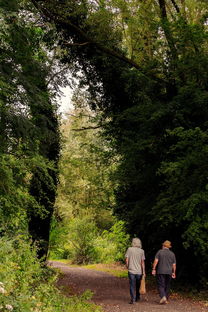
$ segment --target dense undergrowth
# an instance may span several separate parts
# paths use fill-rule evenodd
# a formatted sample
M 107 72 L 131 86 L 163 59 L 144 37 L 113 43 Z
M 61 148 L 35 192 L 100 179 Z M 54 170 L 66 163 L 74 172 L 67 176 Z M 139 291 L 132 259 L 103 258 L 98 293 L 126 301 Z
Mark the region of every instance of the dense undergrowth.
M 70 220 L 67 225 L 63 226 L 63 224 L 56 225 L 56 227 L 52 228 L 50 240 L 49 258 L 55 260 L 64 259 L 68 259 L 74 264 L 112 263 L 124 260 L 124 255 L 128 245 L 129 245 L 129 236 L 125 231 L 124 222 L 118 221 L 108 230 L 103 230 L 102 233 L 90 216 L 77 217 Z
M 100 308 L 88 302 L 92 293 L 86 292 L 80 297 L 75 296 L 69 297 L 62 295 L 60 291 L 54 285 L 59 274 L 52 269 L 43 265 L 37 260 L 35 250 L 31 250 L 30 244 L 21 237 L 10 239 L 6 237 L 2 237 L 0 240 L 0 257 L 1 261 L 0 270 L 0 311 L 4 312 L 8 311 L 21 312 L 99 312 Z

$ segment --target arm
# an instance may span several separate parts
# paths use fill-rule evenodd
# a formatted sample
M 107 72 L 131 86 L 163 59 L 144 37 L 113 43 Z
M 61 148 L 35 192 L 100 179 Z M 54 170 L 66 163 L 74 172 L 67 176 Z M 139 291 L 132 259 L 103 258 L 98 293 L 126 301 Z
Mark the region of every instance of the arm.
M 152 275 L 154 275 L 155 277 L 156 273 L 156 267 L 158 263 L 158 259 L 156 257 L 153 263 L 152 271 Z
M 176 278 L 176 264 L 175 262 L 172 266 L 172 278 Z
M 125 254 L 125 261 L 127 269 L 128 269 L 129 265 L 129 248 L 128 248 Z
M 128 263 L 129 265 L 128 258 L 129 257 L 126 257 L 125 259 L 127 270 L 128 268 Z
M 141 260 L 141 263 L 142 273 L 144 277 L 146 276 L 145 269 L 145 260 Z

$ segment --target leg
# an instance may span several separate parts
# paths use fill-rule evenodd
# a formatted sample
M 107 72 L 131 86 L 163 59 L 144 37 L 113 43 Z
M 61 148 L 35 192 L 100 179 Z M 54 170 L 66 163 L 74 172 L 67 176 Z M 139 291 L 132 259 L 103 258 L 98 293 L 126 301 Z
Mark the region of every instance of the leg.
M 168 300 L 170 289 L 171 279 L 172 279 L 171 275 L 168 275 L 168 273 L 165 277 L 165 289 L 166 297 Z
M 139 291 L 141 282 L 142 275 L 141 274 L 137 274 L 135 275 L 136 281 L 136 301 L 139 301 L 140 299 L 140 295 Z
M 165 285 L 165 278 L 164 274 L 157 274 L 156 279 L 157 277 L 157 284 L 160 297 L 161 298 L 163 298 L 165 296 L 166 298 Z
M 135 287 L 135 274 L 130 273 L 128 272 L 129 279 L 130 289 L 130 295 L 132 303 L 134 300 L 135 302 L 135 297 L 134 293 Z

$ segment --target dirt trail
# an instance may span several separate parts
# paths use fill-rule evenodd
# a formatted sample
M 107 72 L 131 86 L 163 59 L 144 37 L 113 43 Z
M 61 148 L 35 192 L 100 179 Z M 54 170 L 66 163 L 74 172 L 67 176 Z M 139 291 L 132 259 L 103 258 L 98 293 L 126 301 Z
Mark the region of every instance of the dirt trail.
M 107 273 L 81 268 L 70 267 L 60 262 L 53 261 L 49 263 L 52 266 L 58 268 L 63 272 L 63 276 L 58 280 L 58 286 L 63 286 L 67 289 L 68 285 L 72 288 L 74 293 L 79 294 L 83 293 L 84 291 L 88 289 L 92 290 L 94 294 L 92 300 L 95 303 L 103 307 L 104 312 L 157 312 L 161 311 L 168 312 L 208 312 L 208 308 L 201 305 L 200 303 L 185 299 L 171 298 L 169 303 L 165 305 L 161 305 L 158 303 L 159 299 L 157 291 L 148 291 L 146 295 L 142 296 L 141 301 L 130 306 L 129 301 L 129 288 L 128 279 L 115 277 Z

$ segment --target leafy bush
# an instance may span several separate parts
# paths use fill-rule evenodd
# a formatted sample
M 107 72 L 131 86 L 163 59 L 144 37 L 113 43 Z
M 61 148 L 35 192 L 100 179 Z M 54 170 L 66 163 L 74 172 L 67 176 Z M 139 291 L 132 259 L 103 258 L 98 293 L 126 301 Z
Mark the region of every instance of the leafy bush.
M 130 237 L 129 236 L 125 231 L 125 225 L 123 221 L 117 221 L 111 228 L 109 231 L 103 231 L 102 235 L 97 238 L 95 243 L 96 245 L 96 249 L 98 257 L 98 262 L 105 263 L 111 263 L 117 261 L 123 261 L 125 252 L 129 242 Z
M 77 217 L 71 220 L 69 224 L 59 228 L 56 224 L 54 229 L 52 228 L 51 236 L 50 251 L 50 258 L 55 259 L 70 259 L 74 263 L 80 264 L 97 263 L 112 263 L 118 261 L 123 261 L 126 249 L 129 244 L 129 236 L 125 230 L 125 225 L 123 221 L 118 221 L 111 227 L 109 231 L 105 230 L 100 234 L 98 229 L 96 226 L 95 221 L 92 220 L 92 216 L 88 215 L 89 216 Z
M 86 215 L 88 216 L 83 216 L 77 217 L 71 220 L 68 230 L 69 230 L 69 236 L 68 234 L 69 244 L 69 248 L 71 251 L 72 257 L 72 261 L 75 263 L 81 264 L 85 264 L 93 262 L 97 257 L 95 248 L 94 247 L 94 241 L 97 236 L 97 231 L 98 231 L 95 223 L 92 219 L 92 215 Z
M 203 288 L 208 286 L 208 245 L 207 241 L 208 219 L 208 213 L 207 209 L 208 201 L 208 188 L 207 179 L 208 165 L 207 161 L 208 153 L 208 132 L 198 127 L 188 130 L 182 127 L 167 131 L 167 138 L 171 139 L 174 143 L 169 150 L 167 159 L 161 163 L 161 166 L 158 172 L 163 179 L 162 190 L 153 209 L 152 218 L 156 225 L 160 219 L 159 231 L 165 230 L 170 232 L 169 236 L 175 246 L 176 254 L 184 254 L 182 262 L 186 262 L 186 272 L 181 272 L 184 281 L 185 278 L 193 283 L 198 283 Z M 199 258 L 201 263 L 197 267 L 197 271 L 195 268 Z M 193 270 L 193 274 L 189 274 L 190 270 Z M 190 255 L 192 258 L 192 262 L 189 261 Z M 184 277 L 184 273 L 188 275 Z
M 41 265 L 36 258 L 35 250 L 31 250 L 30 243 L 19 237 L 20 238 L 9 239 L 4 237 L 0 239 L 0 257 L 1 261 L 0 272 L 0 311 L 3 312 L 9 311 L 20 312 L 31 312 L 29 311 L 39 312 L 99 312 L 100 308 L 88 302 L 89 296 L 89 292 L 87 292 L 80 297 L 74 297 L 68 298 L 63 296 L 54 285 L 58 275 L 50 268 Z
M 62 220 L 61 222 L 54 217 L 53 218 L 51 224 L 50 238 L 49 247 L 49 252 L 48 257 L 51 259 L 70 259 L 72 256 L 71 250 L 70 250 L 68 242 L 68 225 Z

